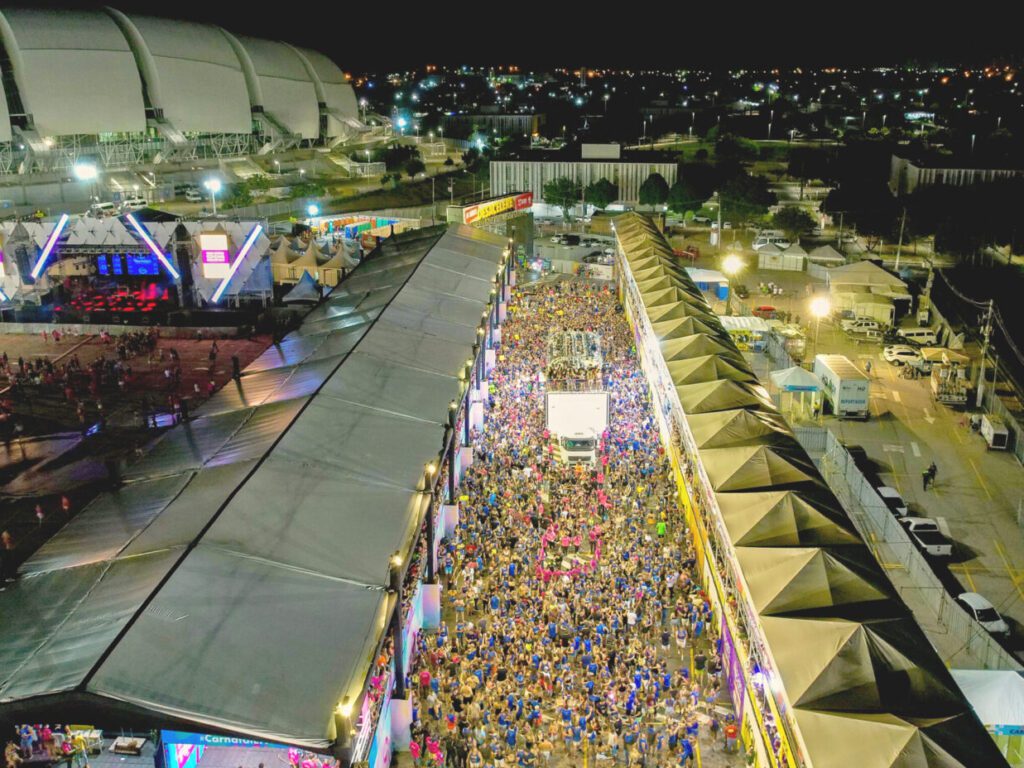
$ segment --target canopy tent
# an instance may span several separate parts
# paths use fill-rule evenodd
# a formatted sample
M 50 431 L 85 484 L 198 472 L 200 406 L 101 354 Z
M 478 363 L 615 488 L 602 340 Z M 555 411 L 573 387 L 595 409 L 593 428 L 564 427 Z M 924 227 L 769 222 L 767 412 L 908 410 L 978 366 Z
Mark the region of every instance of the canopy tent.
M 106 727 L 200 729 L 326 751 L 335 737 L 332 713 L 344 696 L 360 701 L 367 674 L 394 605 L 387 592 L 391 554 L 400 551 L 405 562 L 426 510 L 422 466 L 436 457 L 449 402 L 462 393 L 458 376 L 471 352 L 503 258 L 505 238 L 460 225 L 446 231 L 420 230 L 391 238 L 305 318 L 302 327 L 274 345 L 195 412 L 193 420 L 164 434 L 128 473 L 122 490 L 102 494 L 27 562 L 31 574 L 0 594 L 0 721 L 47 722 L 55 711 Z
M 758 547 L 844 546 L 857 544 L 859 540 L 855 529 L 841 508 L 827 495 L 817 499 L 815 495 L 789 490 L 784 491 L 770 490 L 761 492 L 729 493 L 716 493 L 716 500 L 731 541 L 735 546 Z
M 1024 672 L 1012 670 L 952 670 L 952 676 L 970 703 L 981 721 L 991 728 L 1006 726 L 1017 728 L 1024 728 Z
M 878 601 L 889 601 L 894 593 L 884 576 L 880 581 L 871 566 L 873 555 L 855 547 L 845 553 L 842 548 L 827 552 L 819 547 L 736 547 L 736 554 L 758 613 L 763 617 Z
M 296 284 L 283 296 L 282 300 L 285 304 L 304 303 L 317 303 L 321 298 L 318 284 L 315 278 L 308 272 L 304 271 L 302 276 Z
M 808 261 L 831 266 L 845 264 L 846 260 L 845 256 L 829 244 L 825 244 L 814 249 L 807 254 Z
M 816 766 L 952 766 L 999 765 L 1004 761 L 882 570 L 840 504 L 760 386 L 730 380 L 729 367 L 716 368 L 718 379 L 679 386 L 667 396 L 683 420 L 684 450 L 701 471 L 693 473 L 692 483 L 709 483 L 690 496 L 712 520 L 711 533 L 723 528 L 712 521 L 719 515 L 732 545 L 704 549 L 712 567 L 726 569 L 738 584 L 731 596 L 745 602 L 746 610 L 757 615 L 748 628 L 759 637 L 750 641 L 764 656 L 765 688 L 785 697 L 786 717 L 808 764 Z M 674 375 L 712 371 L 703 358 L 714 355 L 733 364 L 739 355 L 733 342 L 712 330 L 724 326 L 704 302 L 694 299 L 690 278 L 676 274 L 676 293 L 661 280 L 651 292 L 630 286 L 632 278 L 645 282 L 667 242 L 650 220 L 638 214 L 626 214 L 615 219 L 615 231 L 624 261 L 620 274 L 631 317 L 646 314 L 658 346 L 643 338 L 643 353 L 658 355 Z M 693 336 L 677 338 L 668 324 L 693 318 L 702 325 Z M 853 286 L 865 294 L 897 294 L 901 288 L 887 280 L 876 286 Z
M 772 372 L 769 377 L 775 386 L 784 391 L 817 392 L 821 390 L 821 381 L 817 375 L 799 366 L 795 366 Z
M 758 384 L 745 383 L 726 379 L 679 386 L 676 389 L 684 414 L 696 414 L 730 410 L 741 408 L 771 407 L 771 401 L 766 391 Z
M 670 375 L 674 384 L 679 385 L 710 382 L 722 379 L 753 384 L 757 383 L 756 375 L 745 365 L 741 365 L 735 361 L 714 355 L 707 355 L 702 357 L 673 361 L 667 364 Z
M 706 449 L 701 453 L 705 469 L 714 492 L 776 489 L 806 483 L 821 483 L 813 464 L 795 445 L 795 439 L 789 447 L 758 445 L 749 445 L 727 448 Z
M 890 714 L 830 712 L 800 709 L 796 713 L 796 718 L 809 750 L 815 755 L 814 768 L 845 768 L 855 763 L 860 768 L 950 768 L 963 765 L 928 734 L 928 729 Z
M 687 421 L 690 431 L 698 448 L 722 448 L 739 445 L 747 444 L 754 440 L 779 436 L 788 436 L 792 434 L 784 419 L 772 409 L 734 409 L 698 414 L 688 414 Z
M 739 331 L 766 333 L 770 331 L 771 327 L 767 320 L 760 317 L 752 316 L 728 316 L 722 315 L 720 320 L 725 330 L 730 332 Z
M 923 359 L 930 362 L 943 362 L 948 364 L 963 365 L 968 365 L 972 359 L 968 355 L 943 347 L 926 347 L 919 350 Z
M 708 335 L 722 335 L 720 329 L 697 316 L 690 316 L 682 318 L 668 319 L 659 322 L 652 323 L 652 329 L 659 340 L 685 337 L 701 333 Z
M 865 260 L 829 269 L 826 278 L 827 283 L 830 287 L 840 285 L 862 286 L 888 288 L 906 288 L 905 283 L 900 279 L 872 261 Z

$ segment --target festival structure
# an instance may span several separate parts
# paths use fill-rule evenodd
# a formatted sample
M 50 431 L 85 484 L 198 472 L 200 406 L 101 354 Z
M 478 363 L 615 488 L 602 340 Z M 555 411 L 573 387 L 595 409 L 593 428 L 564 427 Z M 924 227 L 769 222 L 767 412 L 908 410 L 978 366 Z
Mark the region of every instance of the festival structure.
M 727 679 L 749 741 L 755 746 L 762 765 L 813 768 L 1001 765 L 1005 762 L 842 507 L 792 433 L 730 337 L 653 223 L 639 214 L 616 217 L 618 287 L 654 397 L 663 438 L 669 446 L 681 496 L 698 548 L 698 559 L 727 646 Z

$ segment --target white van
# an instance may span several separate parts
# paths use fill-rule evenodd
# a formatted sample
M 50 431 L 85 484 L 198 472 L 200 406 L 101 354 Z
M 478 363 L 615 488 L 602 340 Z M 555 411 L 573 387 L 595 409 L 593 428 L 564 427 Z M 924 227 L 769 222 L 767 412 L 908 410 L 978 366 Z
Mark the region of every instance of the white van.
M 94 217 L 100 218 L 117 215 L 118 210 L 117 205 L 112 202 L 98 202 L 90 205 L 89 212 Z
M 121 208 L 122 212 L 129 212 L 139 210 L 146 207 L 149 204 L 145 198 L 139 196 L 127 197 L 122 201 Z
M 897 334 L 907 340 L 921 346 L 935 346 L 938 340 L 935 330 L 928 328 L 917 327 L 913 328 L 905 328 L 897 329 Z

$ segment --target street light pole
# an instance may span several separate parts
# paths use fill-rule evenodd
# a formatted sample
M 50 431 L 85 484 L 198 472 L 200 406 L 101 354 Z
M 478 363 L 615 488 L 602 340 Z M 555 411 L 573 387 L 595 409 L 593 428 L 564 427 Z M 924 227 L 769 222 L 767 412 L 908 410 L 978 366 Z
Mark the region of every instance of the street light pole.
M 981 359 L 979 372 L 978 385 L 976 389 L 976 407 L 980 408 L 983 407 L 984 390 L 986 383 L 986 365 L 989 343 L 991 332 L 991 324 L 993 313 L 994 301 L 990 298 L 986 312 L 983 330 L 983 345 L 981 353 Z

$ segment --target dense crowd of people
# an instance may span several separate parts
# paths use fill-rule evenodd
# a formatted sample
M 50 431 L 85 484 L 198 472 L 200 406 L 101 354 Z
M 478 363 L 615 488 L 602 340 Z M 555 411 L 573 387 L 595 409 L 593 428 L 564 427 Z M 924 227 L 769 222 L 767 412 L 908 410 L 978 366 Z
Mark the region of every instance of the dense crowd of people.
M 517 291 L 511 303 L 489 388 L 486 427 L 474 440 L 474 460 L 459 490 L 459 522 L 455 536 L 442 542 L 440 568 L 447 597 L 444 618 L 437 633 L 421 632 L 410 680 L 414 693 L 411 753 L 415 766 L 501 768 L 598 763 L 651 767 L 692 765 L 698 749 L 735 749 L 737 733 L 723 689 L 718 618 L 694 576 L 694 550 L 676 499 L 675 489 L 629 329 L 612 292 L 587 281 L 575 280 Z M 599 331 L 604 349 L 604 379 L 611 392 L 610 424 L 601 437 L 595 466 L 560 464 L 544 424 L 545 339 L 555 330 Z

